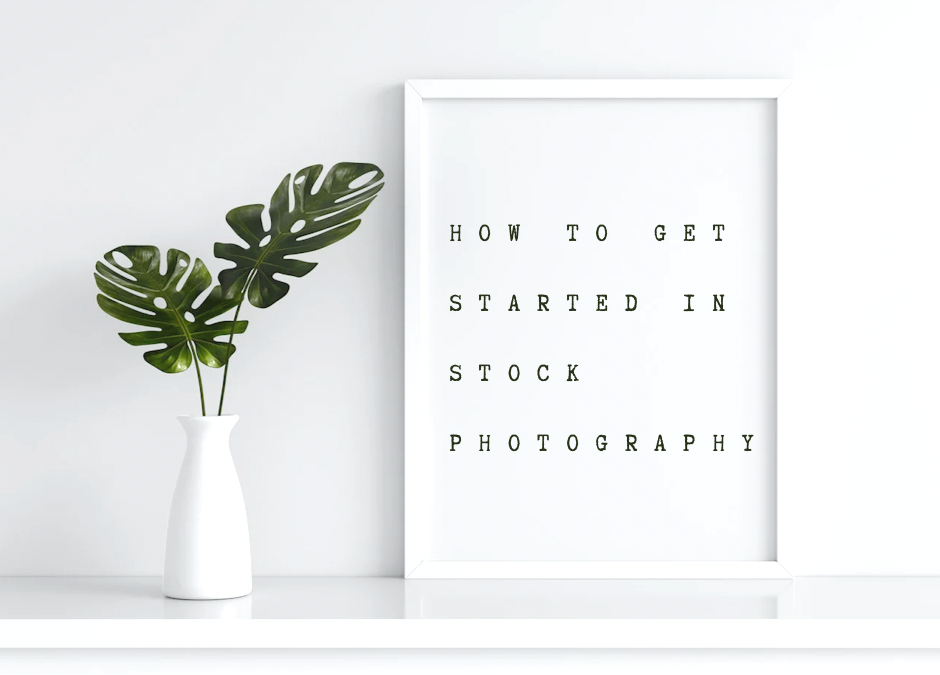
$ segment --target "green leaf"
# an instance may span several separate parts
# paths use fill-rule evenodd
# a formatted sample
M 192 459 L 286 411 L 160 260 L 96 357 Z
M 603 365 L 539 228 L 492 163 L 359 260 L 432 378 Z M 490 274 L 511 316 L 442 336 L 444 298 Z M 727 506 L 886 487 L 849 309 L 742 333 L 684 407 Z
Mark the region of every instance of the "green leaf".
M 160 274 L 161 253 L 158 248 L 150 246 L 121 246 L 103 255 L 107 265 L 100 261 L 96 263 L 95 281 L 100 291 L 97 300 L 100 308 L 113 317 L 131 324 L 148 327 L 152 330 L 118 334 L 128 343 L 137 346 L 164 345 L 161 349 L 146 352 L 143 356 L 147 362 L 166 373 L 175 373 L 187 370 L 192 362 L 191 344 L 200 361 L 207 366 L 218 368 L 224 365 L 235 348 L 214 338 L 228 337 L 232 327 L 232 321 L 207 322 L 236 307 L 237 301 L 223 298 L 220 286 L 216 286 L 197 308 L 193 304 L 197 297 L 212 285 L 212 276 L 201 260 L 197 258 L 188 276 L 183 280 L 190 265 L 190 256 L 174 248 L 167 251 L 167 272 Z M 115 253 L 123 254 L 131 261 L 128 267 L 115 260 Z M 245 333 L 248 321 L 238 321 L 234 333 Z
M 293 182 L 289 174 L 283 179 L 272 197 L 270 211 L 271 229 L 266 231 L 262 222 L 263 205 L 240 206 L 230 211 L 226 217 L 228 224 L 248 247 L 226 243 L 216 243 L 214 249 L 215 256 L 234 262 L 235 267 L 224 270 L 218 275 L 224 298 L 238 298 L 244 291 L 252 305 L 261 308 L 269 307 L 287 294 L 289 285 L 274 275 L 302 277 L 314 269 L 317 263 L 302 261 L 295 256 L 318 250 L 339 241 L 353 232 L 361 222 L 359 218 L 383 187 L 384 174 L 376 165 L 364 163 L 339 163 L 329 170 L 318 192 L 312 192 L 323 169 L 322 165 L 310 166 L 296 173 Z M 294 196 L 294 208 L 290 209 L 289 200 L 290 189 Z M 374 172 L 373 177 L 356 181 Z

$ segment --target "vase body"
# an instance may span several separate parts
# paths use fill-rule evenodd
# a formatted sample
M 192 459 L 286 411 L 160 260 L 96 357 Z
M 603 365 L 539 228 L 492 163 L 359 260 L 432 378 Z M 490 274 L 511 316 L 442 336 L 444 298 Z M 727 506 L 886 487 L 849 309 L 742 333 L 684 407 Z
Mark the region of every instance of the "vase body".
M 249 536 L 246 512 L 242 492 L 229 447 L 229 437 L 238 417 L 234 415 L 212 417 L 182 416 L 178 418 L 186 433 L 187 447 L 172 500 L 167 530 L 163 591 L 170 598 L 201 600 L 233 598 L 250 594 L 252 587 Z

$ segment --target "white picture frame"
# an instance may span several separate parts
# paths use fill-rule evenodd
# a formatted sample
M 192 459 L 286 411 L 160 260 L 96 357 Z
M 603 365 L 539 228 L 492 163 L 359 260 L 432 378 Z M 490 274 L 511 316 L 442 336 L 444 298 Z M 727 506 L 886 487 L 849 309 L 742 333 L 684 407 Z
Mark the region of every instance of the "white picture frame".
M 404 84 L 405 126 L 405 515 L 404 576 L 410 578 L 598 579 L 603 578 L 658 579 L 788 579 L 792 578 L 782 562 L 780 530 L 783 490 L 779 465 L 784 449 L 777 448 L 777 561 L 715 561 L 561 561 L 543 560 L 467 561 L 430 559 L 427 553 L 430 543 L 427 515 L 431 502 L 432 477 L 429 468 L 429 296 L 427 194 L 427 114 L 424 102 L 435 99 L 771 99 L 777 104 L 777 228 L 781 228 L 781 177 L 785 169 L 779 151 L 780 128 L 786 123 L 781 102 L 790 80 L 409 80 Z M 778 351 L 778 368 L 784 368 Z

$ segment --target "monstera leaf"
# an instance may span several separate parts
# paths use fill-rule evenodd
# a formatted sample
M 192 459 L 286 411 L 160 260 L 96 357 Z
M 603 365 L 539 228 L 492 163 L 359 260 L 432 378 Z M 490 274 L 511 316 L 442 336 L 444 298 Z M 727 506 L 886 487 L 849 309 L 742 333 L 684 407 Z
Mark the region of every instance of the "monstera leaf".
M 270 230 L 265 230 L 262 220 L 263 205 L 240 206 L 230 211 L 226 217 L 228 224 L 247 246 L 216 242 L 214 250 L 217 257 L 234 262 L 236 267 L 223 270 L 219 275 L 223 296 L 228 299 L 240 299 L 246 291 L 250 304 L 260 308 L 269 307 L 287 294 L 290 285 L 274 277 L 278 275 L 302 277 L 314 269 L 316 263 L 299 260 L 295 256 L 318 250 L 345 238 L 360 225 L 360 217 L 383 186 L 384 174 L 376 165 L 364 163 L 340 163 L 331 168 L 318 191 L 314 193 L 313 189 L 323 169 L 322 165 L 310 166 L 296 173 L 293 182 L 287 174 L 273 195 L 269 211 L 271 224 Z M 291 189 L 294 197 L 294 208 L 290 208 L 289 197 Z
M 160 272 L 161 255 L 158 248 L 150 246 L 122 246 L 105 254 L 106 265 L 100 261 L 96 265 L 95 279 L 101 293 L 97 297 L 98 305 L 111 316 L 131 324 L 148 327 L 153 330 L 118 333 L 127 343 L 137 346 L 164 345 L 161 349 L 146 352 L 143 356 L 147 362 L 166 373 L 175 373 L 187 370 L 192 362 L 192 349 L 203 364 L 216 368 L 226 364 L 235 347 L 225 342 L 216 342 L 216 338 L 245 332 L 248 321 L 227 321 L 207 322 L 235 307 L 238 301 L 223 298 L 220 286 L 216 286 L 198 307 L 193 306 L 194 300 L 212 284 L 212 276 L 200 259 L 196 259 L 188 277 L 180 284 L 190 265 L 190 256 L 174 248 L 167 251 L 167 268 L 165 274 Z M 131 261 L 128 267 L 115 260 L 115 253 L 123 254 Z

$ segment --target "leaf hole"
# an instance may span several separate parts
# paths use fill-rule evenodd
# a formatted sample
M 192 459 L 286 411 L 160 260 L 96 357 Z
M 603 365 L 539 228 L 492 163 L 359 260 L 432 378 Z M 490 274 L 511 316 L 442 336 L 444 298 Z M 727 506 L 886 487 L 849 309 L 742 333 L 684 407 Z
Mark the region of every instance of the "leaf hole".
M 196 296 L 191 305 L 191 307 L 197 310 L 201 308 L 203 304 L 208 298 L 211 294 L 214 289 L 210 283 L 201 293 Z
M 122 305 L 126 308 L 136 313 L 153 317 L 157 316 L 155 312 L 133 305 L 132 305 L 127 302 L 108 296 L 110 300 L 111 300 L 117 304 Z
M 300 231 L 305 227 L 306 223 L 302 220 L 299 220 L 293 224 L 290 229 L 290 233 L 296 233 Z
M 364 186 L 370 182 L 374 179 L 378 172 L 375 170 L 368 172 L 357 178 L 352 181 L 348 184 L 348 188 L 353 189 L 357 189 Z
M 122 289 L 126 292 L 139 297 L 142 299 L 147 299 L 147 295 L 127 286 L 122 286 Z
M 188 261 L 184 259 L 180 259 L 179 262 L 179 266 L 182 268 L 186 268 L 188 265 Z
M 323 167 L 318 165 L 318 174 L 314 180 L 309 182 L 305 182 L 304 187 L 304 191 L 306 195 L 311 196 L 317 193 L 322 187 L 325 182 L 329 172 L 319 171 Z
M 294 180 L 295 185 L 301 185 L 304 183 L 306 176 L 304 175 L 300 175 Z
M 312 264 L 316 265 L 317 263 L 306 258 L 310 255 L 310 251 L 306 253 L 292 254 L 283 256 L 283 259 L 289 261 L 293 260 L 308 264 Z
M 124 268 L 131 268 L 133 263 L 124 253 L 117 251 L 112 252 L 112 256 L 116 264 Z
M 315 218 L 314 219 L 315 222 L 327 219 L 342 217 L 340 214 L 361 206 L 362 202 L 343 206 L 343 208 L 329 212 Z M 368 199 L 365 203 L 370 203 L 374 198 L 374 196 Z
M 376 187 L 375 185 L 370 185 L 351 192 L 336 199 L 335 201 L 337 204 L 355 199 L 374 191 Z
M 355 222 L 356 223 L 361 221 L 350 221 L 346 223 L 342 223 L 316 231 L 297 237 L 296 241 L 300 243 L 315 237 L 321 236 L 333 230 Z
M 111 262 L 106 260 L 102 265 L 110 272 L 122 279 L 126 279 L 127 281 L 136 282 L 136 278 L 129 273 L 118 267 L 116 263 L 112 264 Z M 142 297 L 147 297 L 143 294 L 127 287 L 127 289 L 125 289 Z
M 166 300 L 162 297 L 156 297 L 153 301 L 154 305 L 159 308 L 163 309 L 167 308 L 167 304 Z
M 270 234 L 269 234 L 260 240 L 259 245 L 260 247 L 264 247 L 270 242 L 272 238 Z
M 181 274 L 179 279 L 175 287 L 175 292 L 180 292 L 186 284 L 188 280 L 192 275 L 192 270 L 188 270 Z
M 195 318 L 192 312 L 188 311 L 187 310 L 184 314 L 184 318 L 189 322 L 191 323 L 195 322 Z

